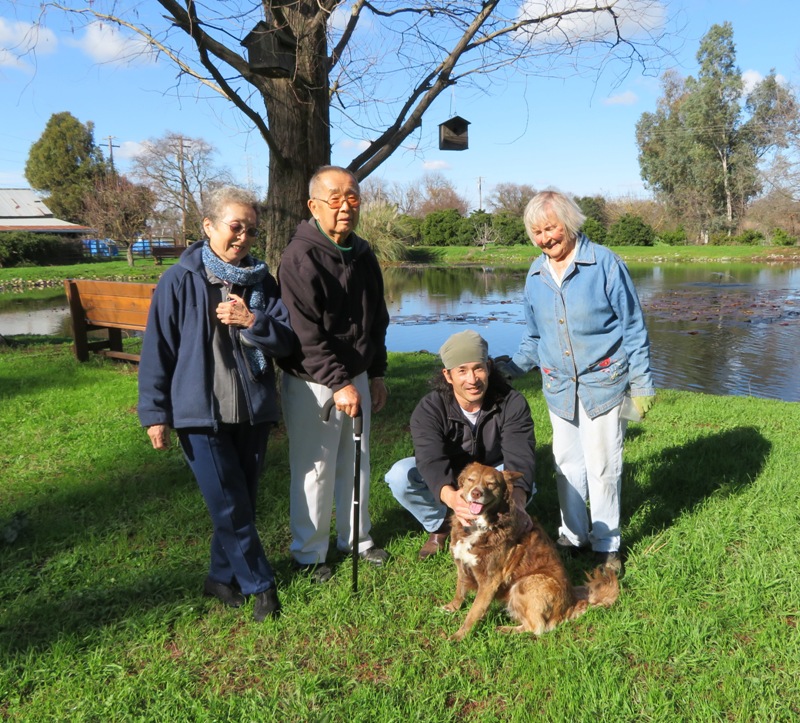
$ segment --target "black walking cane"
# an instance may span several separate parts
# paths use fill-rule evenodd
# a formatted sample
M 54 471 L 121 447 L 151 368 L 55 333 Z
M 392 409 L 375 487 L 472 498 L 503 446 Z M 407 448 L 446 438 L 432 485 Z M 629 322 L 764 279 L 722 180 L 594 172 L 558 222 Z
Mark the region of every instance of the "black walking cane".
M 353 437 L 355 446 L 354 485 L 352 519 L 352 592 L 357 593 L 358 563 L 358 543 L 360 535 L 360 476 L 361 442 L 363 427 L 363 418 L 361 406 L 353 419 Z M 321 413 L 322 419 L 325 423 L 329 421 L 331 411 L 334 406 L 334 401 L 331 397 L 323 407 Z

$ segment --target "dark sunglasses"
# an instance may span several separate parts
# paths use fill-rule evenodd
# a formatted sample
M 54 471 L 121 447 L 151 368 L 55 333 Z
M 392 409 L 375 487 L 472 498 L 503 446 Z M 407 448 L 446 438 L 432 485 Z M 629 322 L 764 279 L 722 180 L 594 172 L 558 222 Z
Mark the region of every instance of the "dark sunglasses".
M 221 221 L 228 226 L 230 230 L 235 236 L 239 236 L 243 233 L 250 238 L 256 238 L 259 232 L 257 228 L 252 226 L 251 227 L 247 227 L 237 221 L 229 222 Z
M 337 210 L 346 202 L 352 208 L 357 208 L 361 205 L 361 200 L 360 196 L 353 194 L 348 194 L 344 196 L 335 195 L 326 200 L 321 198 L 314 198 L 314 200 L 322 201 L 329 205 L 330 209 Z

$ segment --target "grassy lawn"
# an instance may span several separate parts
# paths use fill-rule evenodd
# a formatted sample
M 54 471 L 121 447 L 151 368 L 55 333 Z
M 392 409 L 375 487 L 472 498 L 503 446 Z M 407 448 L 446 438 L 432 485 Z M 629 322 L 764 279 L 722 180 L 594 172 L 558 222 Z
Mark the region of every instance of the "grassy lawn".
M 0 349 L 0 520 L 0 719 L 14 721 L 614 721 L 791 721 L 800 717 L 800 636 L 797 631 L 800 500 L 797 493 L 800 404 L 663 391 L 646 422 L 629 429 L 623 490 L 624 539 L 630 549 L 620 599 L 610 610 L 594 610 L 540 638 L 502 635 L 494 630 L 507 619 L 498 605 L 462 644 L 448 641 L 466 612 L 448 615 L 438 609 L 452 596 L 456 574 L 447 554 L 419 564 L 415 555 L 425 536 L 395 502 L 381 478 L 392 462 L 411 452 L 407 418 L 438 363 L 426 354 L 390 355 L 390 404 L 375 420 L 373 434 L 372 534 L 392 555 L 385 569 L 360 568 L 358 595 L 351 594 L 349 559 L 336 568 L 332 582 L 318 587 L 292 573 L 289 560 L 287 443 L 282 427 L 274 432 L 260 498 L 259 528 L 277 573 L 285 613 L 279 621 L 253 622 L 251 604 L 234 611 L 199 596 L 207 562 L 210 528 L 203 502 L 177 448 L 163 454 L 152 450 L 136 419 L 136 367 L 99 360 L 76 364 L 67 345 L 51 341 Z M 539 491 L 531 508 L 552 535 L 557 531 L 558 511 L 550 454 L 551 433 L 537 379 L 532 375 L 517 385 L 529 400 L 536 423 Z M 576 583 L 588 563 L 569 562 Z

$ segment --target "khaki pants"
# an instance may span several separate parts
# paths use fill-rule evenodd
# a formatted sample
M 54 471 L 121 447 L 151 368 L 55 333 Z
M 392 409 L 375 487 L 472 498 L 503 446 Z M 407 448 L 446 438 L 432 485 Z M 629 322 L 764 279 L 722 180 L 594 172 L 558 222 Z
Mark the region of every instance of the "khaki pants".
M 291 479 L 290 490 L 290 525 L 292 537 L 290 552 L 299 564 L 324 563 L 327 555 L 334 504 L 336 509 L 337 549 L 346 553 L 352 549 L 352 516 L 355 449 L 352 418 L 333 408 L 328 422 L 323 422 L 320 416 L 321 409 L 334 393 L 325 386 L 305 381 L 284 373 L 282 385 L 282 408 L 288 435 Z M 367 375 L 363 373 L 352 380 L 362 398 L 363 428 L 360 473 L 361 487 L 360 506 L 360 529 L 358 535 L 358 551 L 363 552 L 373 546 L 369 508 L 370 469 L 369 436 L 371 417 L 371 400 Z

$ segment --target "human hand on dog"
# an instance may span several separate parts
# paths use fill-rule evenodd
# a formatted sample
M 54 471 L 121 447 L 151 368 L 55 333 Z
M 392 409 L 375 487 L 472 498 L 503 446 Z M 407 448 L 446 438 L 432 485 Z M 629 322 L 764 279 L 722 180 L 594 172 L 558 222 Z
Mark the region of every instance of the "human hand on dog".
M 157 450 L 169 448 L 171 443 L 170 434 L 170 426 L 163 424 L 158 424 L 147 427 L 147 433 L 151 441 L 153 448 Z
M 248 309 L 243 297 L 230 293 L 228 297 L 229 301 L 222 302 L 217 306 L 216 311 L 217 317 L 223 324 L 245 328 L 248 328 L 255 323 L 255 315 Z
M 469 504 L 464 500 L 459 491 L 449 485 L 445 485 L 442 489 L 440 495 L 441 501 L 451 509 L 461 524 L 468 527 L 475 520 L 475 516 L 471 513 Z

